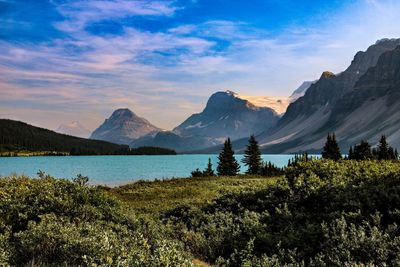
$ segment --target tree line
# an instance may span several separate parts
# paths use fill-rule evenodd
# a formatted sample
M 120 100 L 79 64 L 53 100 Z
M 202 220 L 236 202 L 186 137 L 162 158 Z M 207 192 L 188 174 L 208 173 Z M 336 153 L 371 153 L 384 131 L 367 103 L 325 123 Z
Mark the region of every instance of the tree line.
M 20 152 L 31 152 L 31 155 L 71 155 L 75 156 L 80 155 L 176 155 L 175 151 L 170 149 L 155 147 L 147 147 L 131 148 L 127 145 L 116 144 L 104 141 L 81 138 L 57 133 L 50 130 L 33 126 L 22 122 L 5 119 L 0 119 L 0 155 L 7 156 L 16 156 Z
M 336 161 L 341 159 L 354 160 L 397 160 L 399 156 L 397 150 L 389 145 L 384 134 L 381 137 L 378 146 L 374 149 L 367 141 L 363 140 L 360 143 L 350 147 L 348 154 L 344 156 L 341 151 L 334 133 L 329 133 L 322 151 L 321 155 L 323 159 L 330 159 Z M 247 168 L 246 173 L 250 175 L 275 176 L 284 174 L 285 168 L 280 168 L 270 162 L 263 162 L 261 155 L 260 147 L 254 135 L 249 138 L 242 162 Z M 236 176 L 240 171 L 240 165 L 234 155 L 234 151 L 229 137 L 224 143 L 224 145 L 218 157 L 218 161 L 215 175 L 210 158 L 208 160 L 207 168 L 203 171 L 197 169 L 192 172 L 192 177 L 226 176 Z M 299 155 L 295 155 L 293 159 L 288 161 L 288 167 L 293 166 L 302 161 L 307 161 L 313 159 L 306 153 Z

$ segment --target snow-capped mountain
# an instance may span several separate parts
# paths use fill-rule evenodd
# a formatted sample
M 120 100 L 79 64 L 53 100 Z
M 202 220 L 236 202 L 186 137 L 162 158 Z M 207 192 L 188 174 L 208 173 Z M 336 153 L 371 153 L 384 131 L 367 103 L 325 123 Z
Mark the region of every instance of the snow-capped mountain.
M 77 121 L 73 121 L 65 124 L 61 124 L 55 131 L 59 133 L 85 138 L 88 138 L 90 135 L 91 131 L 87 129 L 83 126 Z

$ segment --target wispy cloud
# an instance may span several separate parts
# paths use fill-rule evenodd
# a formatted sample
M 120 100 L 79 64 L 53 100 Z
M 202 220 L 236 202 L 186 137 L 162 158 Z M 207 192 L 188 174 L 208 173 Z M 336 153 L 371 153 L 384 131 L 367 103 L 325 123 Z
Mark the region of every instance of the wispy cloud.
M 88 24 L 103 20 L 119 19 L 131 16 L 170 16 L 174 14 L 177 8 L 174 6 L 172 1 L 159 1 L 129 0 L 90 0 L 88 1 L 67 1 L 67 2 L 57 6 L 57 10 L 65 17 L 64 21 L 56 23 L 56 27 L 63 31 L 72 32 L 83 30 Z
M 37 112 L 29 114 L 40 114 L 55 110 L 62 110 L 67 114 L 85 113 L 92 116 L 83 116 L 84 123 L 93 127 L 111 113 L 112 109 L 125 106 L 148 118 L 154 123 L 165 128 L 172 128 L 192 113 L 200 111 L 209 94 L 217 90 L 231 89 L 246 95 L 287 95 L 304 80 L 316 79 L 326 68 L 338 73 L 349 64 L 356 51 L 365 49 L 381 37 L 400 37 L 400 29 L 397 25 L 397 19 L 400 8 L 398 1 L 384 0 L 380 1 L 358 0 L 339 13 L 326 18 L 323 23 L 305 25 L 289 25 L 277 33 L 271 28 L 258 26 L 246 21 L 211 18 L 199 22 L 181 23 L 171 23 L 167 26 L 154 29 L 146 29 L 137 24 L 128 23 L 131 18 L 140 18 L 151 22 L 168 19 L 172 20 L 185 10 L 174 1 L 112 0 L 64 1 L 60 3 L 54 0 L 53 4 L 61 18 L 52 22 L 60 34 L 44 42 L 15 42 L 7 40 L 0 41 L 0 98 L 2 102 L 1 117 L 10 114 L 13 108 L 20 118 L 24 112 L 14 103 L 24 103 L 24 110 L 36 108 Z M 102 21 L 114 21 L 120 25 L 122 30 L 114 34 L 101 34 L 88 30 L 88 27 Z M 59 117 L 38 116 L 31 122 L 55 129 L 61 122 Z

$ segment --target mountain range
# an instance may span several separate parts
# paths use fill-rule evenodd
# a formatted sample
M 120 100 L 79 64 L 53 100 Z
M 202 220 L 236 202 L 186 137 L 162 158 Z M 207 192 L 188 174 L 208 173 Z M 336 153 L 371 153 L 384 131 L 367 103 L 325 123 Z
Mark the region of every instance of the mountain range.
M 248 136 L 255 134 L 264 153 L 296 153 L 304 151 L 319 152 L 328 133 L 335 132 L 340 146 L 345 149 L 363 139 L 375 144 L 381 134 L 386 134 L 390 142 L 395 146 L 400 146 L 400 115 L 400 101 L 396 101 L 400 93 L 400 46 L 400 39 L 381 39 L 363 52 L 358 52 L 347 69 L 340 73 L 324 71 L 318 80 L 305 82 L 288 97 L 246 96 L 229 91 L 217 92 L 212 95 L 201 112 L 192 115 L 171 131 L 163 130 L 128 109 L 118 109 L 100 126 L 92 133 L 91 138 L 122 144 L 127 144 L 132 147 L 147 146 L 154 146 L 174 149 L 179 152 L 217 152 L 222 142 L 229 137 L 233 140 L 234 147 L 240 152 L 245 148 Z
M 128 144 L 132 147 L 149 146 L 154 146 L 174 149 L 179 152 L 188 152 L 218 145 L 223 143 L 225 139 L 229 137 L 234 140 L 250 136 L 252 134 L 258 134 L 275 126 L 293 98 L 293 96 L 284 98 L 264 97 L 242 96 L 230 91 L 213 93 L 209 99 L 203 111 L 191 116 L 171 131 L 163 130 L 153 125 L 148 121 L 136 115 L 130 109 L 118 109 L 98 128 L 92 133 L 91 138 L 122 144 Z M 308 88 L 303 84 L 300 91 L 297 90 L 297 97 Z

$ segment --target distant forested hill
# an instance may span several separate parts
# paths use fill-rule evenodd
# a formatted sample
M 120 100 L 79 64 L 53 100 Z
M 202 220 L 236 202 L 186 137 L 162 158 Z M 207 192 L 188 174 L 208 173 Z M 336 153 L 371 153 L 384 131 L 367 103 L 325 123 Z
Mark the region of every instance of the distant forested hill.
M 128 151 L 129 147 L 125 145 L 119 145 L 103 141 L 80 138 L 56 133 L 50 130 L 37 127 L 22 122 L 5 119 L 0 119 L 0 151 L 19 151 L 23 150 L 35 152 L 40 151 L 48 151 L 65 152 L 73 154 L 83 155 L 115 154 L 119 151 Z
M 176 155 L 175 151 L 170 149 L 155 147 L 140 147 L 132 149 L 125 145 L 114 144 L 104 141 L 81 138 L 57 133 L 50 130 L 33 126 L 23 122 L 6 119 L 0 119 L 0 152 L 16 152 L 20 151 L 39 152 L 56 152 L 65 153 L 73 155 Z

